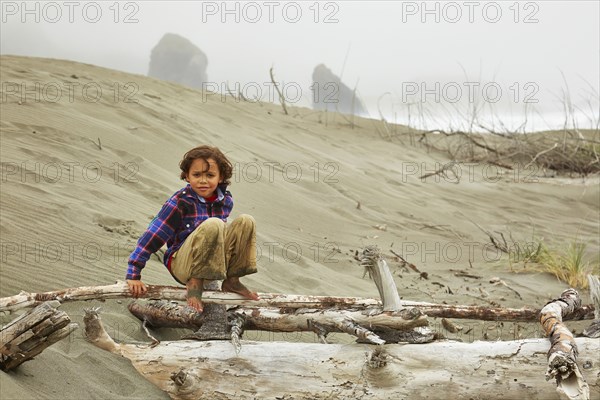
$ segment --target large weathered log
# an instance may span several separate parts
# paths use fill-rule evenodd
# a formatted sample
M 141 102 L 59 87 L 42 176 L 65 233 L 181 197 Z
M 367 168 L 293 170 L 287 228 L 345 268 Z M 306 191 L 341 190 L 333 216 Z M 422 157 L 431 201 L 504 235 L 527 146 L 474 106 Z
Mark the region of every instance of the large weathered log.
M 196 399 L 200 398 L 231 399 L 279 398 L 284 399 L 420 399 L 431 398 L 466 399 L 470 398 L 493 399 L 559 399 L 558 394 L 538 373 L 546 367 L 545 352 L 547 345 L 546 340 L 532 339 L 522 341 L 465 343 L 444 341 L 425 345 L 386 345 L 382 351 L 376 346 L 361 344 L 334 344 L 243 341 L 243 347 L 239 356 L 231 343 L 220 341 L 186 341 L 164 342 L 152 348 L 128 344 L 116 344 L 109 338 L 113 345 L 104 347 L 131 360 L 140 374 L 166 392 L 174 399 Z M 600 376 L 600 366 L 595 357 L 600 350 L 600 339 L 578 338 L 577 343 L 589 368 L 584 372 L 591 377 Z M 104 339 L 94 343 L 103 345 L 106 340 L 98 327 L 90 329 Z M 591 387 L 595 397 L 600 396 L 600 381 Z M 96 318 L 89 318 L 86 323 L 101 326 Z
M 70 324 L 70 318 L 65 312 L 55 309 L 61 304 L 56 301 L 43 303 L 12 321 L 0 330 L 0 369 L 7 371 L 12 370 L 24 362 L 32 359 L 48 347 L 67 336 L 76 328 L 78 324 Z
M 582 375 L 577 364 L 578 349 L 573 335 L 562 322 L 563 316 L 567 316 L 582 304 L 578 292 L 574 289 L 566 289 L 559 298 L 552 301 L 542 308 L 540 315 L 540 321 L 544 331 L 550 340 L 551 346 L 548 352 L 548 366 L 546 374 L 546 380 L 556 378 L 557 391 L 569 399 L 576 399 L 585 400 L 589 399 L 589 387 Z
M 233 293 L 215 292 L 208 291 L 203 293 L 203 303 L 208 304 L 216 304 L 237 305 L 252 307 L 302 308 L 317 309 L 321 308 L 354 309 L 381 308 L 382 303 L 376 299 L 349 297 L 313 296 L 282 294 L 260 293 L 261 300 L 257 301 L 249 300 Z M 100 300 L 132 297 L 126 283 L 120 282 L 112 285 L 73 288 L 42 293 L 30 293 L 22 292 L 15 296 L 0 298 L 0 311 L 10 311 L 33 306 L 48 300 L 70 301 L 91 300 Z M 431 317 L 439 317 L 463 319 L 473 319 L 491 321 L 505 321 L 528 322 L 538 321 L 540 309 L 528 308 L 491 308 L 483 306 L 473 306 L 438 304 L 425 302 L 401 301 L 402 306 L 416 307 L 423 313 Z M 148 292 L 143 298 L 185 301 L 185 288 L 181 287 L 168 286 L 148 285 Z M 584 305 L 563 320 L 593 319 L 595 309 L 593 305 Z
M 404 331 L 428 325 L 427 317 L 418 313 L 412 313 L 408 310 L 397 312 L 368 313 L 363 311 L 341 310 L 329 309 L 325 310 L 313 309 L 295 309 L 285 313 L 273 308 L 254 308 L 240 307 L 230 311 L 245 317 L 244 329 L 283 332 L 312 331 L 308 321 L 316 322 L 321 325 L 326 325 L 335 332 L 343 332 L 345 330 L 332 328 L 336 322 L 343 320 L 350 320 L 359 325 L 368 327 L 376 330 L 381 327 Z M 197 329 L 201 327 L 204 321 L 202 316 L 191 312 L 188 307 L 162 301 L 146 302 L 134 301 L 128 307 L 131 313 L 141 320 L 146 320 L 155 327 L 171 327 Z

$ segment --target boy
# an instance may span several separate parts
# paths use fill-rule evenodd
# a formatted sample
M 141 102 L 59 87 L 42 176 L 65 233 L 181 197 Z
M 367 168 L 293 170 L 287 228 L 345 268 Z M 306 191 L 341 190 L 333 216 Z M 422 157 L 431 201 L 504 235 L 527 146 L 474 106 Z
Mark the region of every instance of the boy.
M 166 243 L 168 247 L 164 257 L 164 263 L 173 277 L 187 288 L 187 304 L 199 312 L 203 311 L 202 296 L 204 280 L 223 280 L 222 290 L 237 293 L 249 299 L 258 300 L 259 296 L 247 288 L 239 281 L 240 277 L 256 272 L 256 244 L 255 221 L 250 215 L 240 215 L 227 227 L 225 223 L 233 206 L 233 200 L 230 192 L 226 190 L 231 178 L 233 169 L 232 164 L 218 148 L 204 145 L 190 150 L 184 156 L 180 163 L 181 179 L 187 181 L 188 185 L 174 194 L 163 206 L 139 240 L 129 259 L 126 280 L 133 295 L 137 297 L 146 293 L 147 289 L 141 278 L 141 272 L 150 256 Z

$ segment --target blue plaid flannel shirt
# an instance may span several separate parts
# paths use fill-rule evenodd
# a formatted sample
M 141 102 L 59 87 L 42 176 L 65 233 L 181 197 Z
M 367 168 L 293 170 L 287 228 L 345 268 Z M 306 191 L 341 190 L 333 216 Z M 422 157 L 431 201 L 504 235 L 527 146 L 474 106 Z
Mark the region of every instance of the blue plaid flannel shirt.
M 189 234 L 193 232 L 201 223 L 210 217 L 216 217 L 226 221 L 233 207 L 233 199 L 230 192 L 226 190 L 227 185 L 219 185 L 217 190 L 218 198 L 213 202 L 207 202 L 195 193 L 189 184 L 175 193 L 166 201 L 157 215 L 150 223 L 146 230 L 139 239 L 135 249 L 129 257 L 126 279 L 141 280 L 141 272 L 150 256 L 157 251 L 166 243 L 167 247 L 163 261 L 169 269 L 169 261 L 172 254 L 179 249 Z

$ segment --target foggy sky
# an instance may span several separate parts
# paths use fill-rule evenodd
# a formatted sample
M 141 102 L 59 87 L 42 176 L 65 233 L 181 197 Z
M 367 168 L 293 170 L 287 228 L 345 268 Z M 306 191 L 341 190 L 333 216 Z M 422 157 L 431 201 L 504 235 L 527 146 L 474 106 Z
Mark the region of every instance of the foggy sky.
M 87 6 L 87 19 L 82 10 L 86 2 L 76 2 L 71 14 L 63 1 L 45 9 L 43 3 L 29 2 L 27 7 L 34 12 L 25 15 L 20 2 L 2 1 L 0 53 L 69 59 L 139 74 L 147 74 L 151 49 L 167 31 L 187 38 L 208 55 L 208 81 L 218 83 L 268 82 L 268 69 L 273 65 L 278 82 L 296 82 L 302 90 L 302 98 L 297 105 L 310 105 L 311 74 L 316 65 L 324 63 L 349 86 L 356 86 L 372 117 L 378 118 L 377 102 L 388 118 L 394 113 L 406 115 L 407 102 L 424 101 L 434 109 L 437 105 L 433 94 L 426 95 L 421 88 L 436 90 L 435 82 L 439 82 L 440 88 L 450 83 L 464 88 L 460 101 L 467 99 L 467 82 L 492 82 L 502 89 L 501 100 L 493 105 L 497 110 L 519 116 L 524 110 L 524 97 L 528 94 L 539 102 L 530 105 L 544 115 L 562 111 L 561 94 L 568 84 L 572 100 L 578 107 L 597 110 L 600 66 L 600 7 L 598 1 L 556 1 L 438 2 L 376 1 L 297 2 L 290 5 L 285 2 L 228 2 L 226 6 L 232 13 L 224 15 L 223 2 L 146 1 L 130 2 L 97 2 L 102 14 L 94 24 L 96 7 Z M 411 98 L 406 96 L 406 89 L 420 88 Z M 128 14 L 130 20 L 138 22 L 124 23 Z M 423 5 L 433 12 L 426 14 Z

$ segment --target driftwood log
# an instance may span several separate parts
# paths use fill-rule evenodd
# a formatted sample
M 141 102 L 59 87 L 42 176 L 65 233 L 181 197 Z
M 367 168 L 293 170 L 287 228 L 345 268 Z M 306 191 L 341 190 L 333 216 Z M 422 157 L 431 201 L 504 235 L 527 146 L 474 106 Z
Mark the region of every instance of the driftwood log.
M 244 306 L 265 307 L 304 308 L 351 308 L 356 307 L 360 308 L 381 306 L 381 301 L 374 299 L 350 297 L 314 296 L 279 294 L 260 293 L 261 300 L 256 301 L 247 299 L 237 294 L 218 291 L 204 291 L 202 297 L 203 303 L 208 304 L 240 305 Z M 14 296 L 0 298 L 0 311 L 12 311 L 33 306 L 48 300 L 57 300 L 61 302 L 70 301 L 101 300 L 127 298 L 133 297 L 130 292 L 127 284 L 120 281 L 112 285 L 99 286 L 79 287 L 41 293 L 33 293 L 23 292 Z M 148 292 L 141 298 L 186 301 L 186 287 L 177 286 L 147 285 Z
M 367 340 L 369 332 L 385 337 L 386 342 L 396 342 L 401 341 L 414 342 L 418 341 L 422 343 L 433 340 L 433 334 L 420 333 L 410 334 L 406 333 L 415 328 L 428 326 L 428 318 L 415 309 L 393 312 L 389 311 L 385 312 L 369 313 L 364 311 L 308 309 L 294 309 L 284 312 L 274 308 L 256 308 L 238 307 L 229 311 L 229 320 L 233 321 L 238 315 L 245 321 L 243 326 L 244 330 L 257 330 L 279 332 L 289 332 L 314 331 L 314 327 L 318 326 L 324 329 L 325 333 L 336 332 L 345 332 Z M 128 306 L 130 312 L 142 321 L 147 321 L 151 326 L 158 327 L 187 328 L 196 330 L 202 327 L 205 321 L 203 314 L 196 313 L 188 307 L 171 302 L 161 301 L 151 301 L 147 302 L 135 301 Z M 356 326 L 363 327 L 368 327 L 368 332 L 361 331 L 358 335 L 354 330 Z M 404 332 L 407 334 L 396 334 L 395 339 L 392 331 Z
M 546 367 L 547 340 L 531 339 L 521 341 L 464 343 L 443 341 L 424 345 L 403 345 L 329 344 L 243 341 L 243 347 L 239 355 L 228 341 L 177 341 L 163 342 L 151 348 L 137 344 L 115 343 L 106 333 L 96 312 L 91 311 L 85 318 L 87 338 L 97 346 L 128 358 L 141 375 L 169 394 L 174 399 L 212 398 L 217 399 L 399 399 L 403 398 L 418 399 L 432 398 L 483 399 L 559 399 L 553 386 L 545 384 L 542 373 Z M 600 339 L 578 338 L 576 342 L 582 354 L 580 360 L 589 368 L 584 372 L 597 380 L 591 384 L 592 396 L 600 397 L 600 365 L 595 357 L 600 350 Z
M 227 318 L 224 306 L 220 313 L 203 311 L 202 317 L 190 313 L 185 307 L 173 306 L 163 302 L 153 303 L 131 303 L 128 309 L 141 320 L 159 327 L 175 326 L 179 327 L 183 326 L 197 330 L 194 334 L 183 337 L 202 340 L 231 338 L 236 349 L 240 350 L 241 336 L 244 329 L 284 332 L 315 331 L 322 342 L 326 344 L 326 335 L 332 332 L 343 332 L 357 337 L 359 341 L 375 344 L 403 341 L 425 343 L 433 341 L 435 336 L 428 326 L 428 318 L 415 308 L 408 310 L 402 307 L 397 289 L 387 265 L 376 246 L 368 246 L 362 253 L 361 264 L 374 280 L 382 299 L 383 307 L 364 311 L 333 309 L 291 309 L 287 310 L 272 308 L 238 308 L 230 312 Z M 231 329 L 225 332 L 220 321 L 229 318 Z M 385 338 L 378 336 L 380 331 Z
M 206 290 L 203 294 L 203 303 L 208 304 L 238 305 L 244 307 L 273 307 L 283 309 L 301 308 L 316 309 L 328 308 L 341 309 L 369 309 L 382 307 L 382 302 L 376 299 L 352 297 L 315 296 L 264 293 L 260 293 L 261 300 L 255 301 L 246 299 L 236 294 Z M 402 307 L 414 307 L 430 317 L 435 317 L 492 321 L 534 322 L 539 320 L 540 309 L 526 307 L 520 308 L 510 308 L 438 304 L 425 302 L 401 301 Z M 32 293 L 22 292 L 15 296 L 0 298 L 0 311 L 11 311 L 34 306 L 49 300 L 57 300 L 61 302 L 71 301 L 117 299 L 132 297 L 126 282 L 118 282 L 112 285 L 82 287 L 39 293 Z M 185 287 L 148 285 L 148 292 L 142 298 L 185 301 Z M 571 320 L 594 319 L 594 313 L 595 309 L 593 305 L 584 305 L 562 320 Z
M 0 369 L 7 371 L 12 370 L 24 362 L 32 359 L 48 347 L 66 337 L 78 327 L 76 323 L 71 324 L 69 316 L 65 312 L 55 309 L 61 304 L 57 301 L 50 301 L 42 304 L 15 319 L 0 329 Z
M 569 399 L 589 400 L 589 387 L 582 374 L 577 364 L 578 348 L 572 333 L 562 322 L 562 318 L 580 307 L 581 301 L 578 292 L 574 289 L 566 289 L 559 298 L 552 301 L 542 308 L 540 315 L 540 320 L 543 330 L 550 339 L 551 347 L 547 354 L 548 364 L 546 375 L 547 381 L 555 377 L 558 392 Z M 600 352 L 596 352 L 597 356 Z

